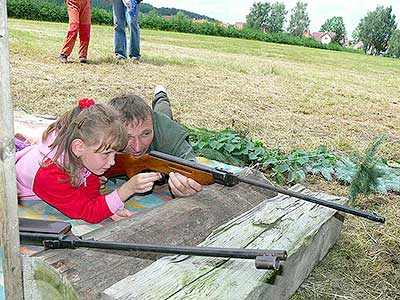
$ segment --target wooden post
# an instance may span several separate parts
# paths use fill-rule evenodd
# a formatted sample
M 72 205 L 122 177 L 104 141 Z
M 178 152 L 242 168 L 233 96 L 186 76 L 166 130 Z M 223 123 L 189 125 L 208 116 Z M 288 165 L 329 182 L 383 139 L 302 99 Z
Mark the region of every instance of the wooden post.
M 6 0 L 0 0 L 0 100 L 0 228 L 1 232 L 0 237 L 0 242 L 3 252 L 3 266 L 5 295 L 7 300 L 18 300 L 23 299 L 22 277 L 21 262 L 19 250 L 20 246 L 19 237 L 19 231 L 17 211 L 17 198 L 15 168 L 15 152 L 13 122 L 13 114 L 10 88 L 8 39 L 7 20 L 7 11 Z

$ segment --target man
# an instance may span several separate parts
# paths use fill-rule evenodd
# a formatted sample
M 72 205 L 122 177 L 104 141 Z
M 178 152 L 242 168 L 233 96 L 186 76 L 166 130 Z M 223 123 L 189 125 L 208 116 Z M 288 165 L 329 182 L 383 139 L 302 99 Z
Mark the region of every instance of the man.
M 110 101 L 110 105 L 120 112 L 122 121 L 126 126 L 128 131 L 129 139 L 127 150 L 131 155 L 137 158 L 152 150 L 163 152 L 178 157 L 190 160 L 195 160 L 195 156 L 192 148 L 188 141 L 188 134 L 179 124 L 172 120 L 172 113 L 166 89 L 162 86 L 156 86 L 152 105 L 153 111 L 141 97 L 132 94 L 117 96 Z M 172 172 L 169 175 L 168 182 L 171 192 L 174 196 L 183 197 L 192 195 L 201 190 L 202 186 L 192 179 L 178 173 Z
M 126 25 L 128 25 L 129 33 L 129 59 L 130 57 L 134 63 L 139 63 L 140 59 L 140 28 L 138 23 L 139 3 L 143 0 L 113 0 L 113 11 L 114 33 L 114 49 L 117 60 L 127 59 L 127 52 Z

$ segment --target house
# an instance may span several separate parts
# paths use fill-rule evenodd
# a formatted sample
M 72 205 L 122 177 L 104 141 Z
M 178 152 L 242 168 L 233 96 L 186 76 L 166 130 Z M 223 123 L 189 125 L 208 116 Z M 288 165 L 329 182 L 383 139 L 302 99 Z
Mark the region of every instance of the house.
M 209 23 L 209 21 L 205 19 L 192 19 L 192 23 L 198 23 L 202 24 L 205 23 Z
M 303 37 L 310 38 L 312 38 L 312 35 L 310 31 L 308 30 L 304 30 L 303 35 Z
M 363 49 L 364 45 L 365 44 L 361 41 L 359 41 L 355 43 L 352 47 L 355 49 Z
M 346 36 L 344 36 L 340 42 L 341 45 L 347 47 L 349 47 L 351 43 L 351 40 Z
M 336 33 L 332 32 L 313 32 L 311 35 L 315 40 L 322 43 L 323 44 L 327 44 L 331 43 L 334 38 L 336 35 Z
M 237 29 L 240 30 L 242 30 L 244 27 L 245 23 L 243 22 L 235 22 L 233 26 Z

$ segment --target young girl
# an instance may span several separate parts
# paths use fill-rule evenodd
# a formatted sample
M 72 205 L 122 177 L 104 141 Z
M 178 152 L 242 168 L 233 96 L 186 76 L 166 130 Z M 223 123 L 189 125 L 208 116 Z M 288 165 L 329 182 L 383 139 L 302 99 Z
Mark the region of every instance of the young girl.
M 46 129 L 39 144 L 27 147 L 16 153 L 16 171 L 18 195 L 20 200 L 30 200 L 39 198 L 58 209 L 67 216 L 74 219 L 82 219 L 91 223 L 97 223 L 110 216 L 115 220 L 132 215 L 129 211 L 124 208 L 124 203 L 132 194 L 145 192 L 151 190 L 155 181 L 161 178 L 160 173 L 142 173 L 133 177 L 118 189 L 107 195 L 99 194 L 100 178 L 115 162 L 115 152 L 123 150 L 127 144 L 128 138 L 125 127 L 118 119 L 116 112 L 111 108 L 101 104 L 96 104 L 90 99 L 81 99 L 77 107 L 66 113 Z

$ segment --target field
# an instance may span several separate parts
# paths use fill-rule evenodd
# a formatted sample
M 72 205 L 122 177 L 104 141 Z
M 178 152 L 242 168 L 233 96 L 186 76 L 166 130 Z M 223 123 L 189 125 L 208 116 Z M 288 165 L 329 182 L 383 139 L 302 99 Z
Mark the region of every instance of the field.
M 57 57 L 67 28 L 66 24 L 49 23 L 9 19 L 9 41 L 13 100 L 15 109 L 23 109 L 31 113 L 59 114 L 70 108 L 80 98 L 89 97 L 103 103 L 119 93 L 135 93 L 143 96 L 150 103 L 155 85 L 162 84 L 168 88 L 176 121 L 191 127 L 204 127 L 214 130 L 221 130 L 227 127 L 252 134 L 253 140 L 260 140 L 269 148 L 278 148 L 287 152 L 292 149 L 315 150 L 318 145 L 325 144 L 335 153 L 360 153 L 380 133 L 387 134 L 387 141 L 380 149 L 379 155 L 390 161 L 400 161 L 400 60 L 356 54 L 244 40 L 167 32 L 143 30 L 141 35 L 142 63 L 138 65 L 128 62 L 115 62 L 113 54 L 113 29 L 109 26 L 93 26 L 88 65 L 79 64 L 76 52 L 71 56 L 72 63 L 65 65 L 58 62 Z M 398 195 L 374 195 L 358 199 L 358 208 L 372 210 L 387 217 L 387 223 L 382 226 L 353 217 L 347 218 L 339 241 L 292 299 L 400 299 L 400 227 L 399 222 L 400 204 Z M 329 193 L 346 195 L 348 187 L 316 178 L 311 178 L 303 184 L 313 189 L 318 189 Z

